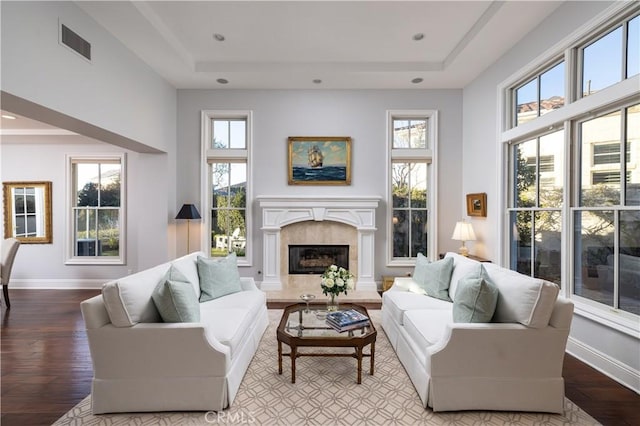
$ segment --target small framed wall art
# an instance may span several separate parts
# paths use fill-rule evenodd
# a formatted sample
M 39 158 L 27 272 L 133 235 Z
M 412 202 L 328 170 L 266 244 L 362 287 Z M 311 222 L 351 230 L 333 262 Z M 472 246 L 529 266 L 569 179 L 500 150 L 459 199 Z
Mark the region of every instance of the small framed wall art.
M 466 196 L 467 214 L 470 216 L 485 217 L 487 216 L 486 197 L 486 193 L 473 193 L 471 194 L 467 194 Z
M 288 185 L 351 185 L 351 137 L 288 137 Z

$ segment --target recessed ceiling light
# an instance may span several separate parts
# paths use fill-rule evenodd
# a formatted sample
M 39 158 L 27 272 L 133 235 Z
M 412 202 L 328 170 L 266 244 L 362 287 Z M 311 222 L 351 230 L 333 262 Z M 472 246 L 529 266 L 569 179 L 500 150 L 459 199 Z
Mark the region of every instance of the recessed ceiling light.
M 227 84 L 228 82 L 228 80 L 223 78 L 218 78 L 216 81 L 220 84 Z
M 311 81 L 315 84 L 321 84 L 322 82 L 322 80 L 320 79 L 314 79 Z
M 220 42 L 225 41 L 225 36 L 219 33 L 214 33 L 213 36 L 215 40 L 220 41 Z
M 7 119 L 13 120 L 17 118 L 16 117 L 8 114 L 2 114 L 1 117 Z
M 412 83 L 417 84 L 423 82 L 423 78 L 415 78 L 411 80 Z
M 413 40 L 418 41 L 422 40 L 424 38 L 424 34 L 422 33 L 417 33 L 412 36 Z

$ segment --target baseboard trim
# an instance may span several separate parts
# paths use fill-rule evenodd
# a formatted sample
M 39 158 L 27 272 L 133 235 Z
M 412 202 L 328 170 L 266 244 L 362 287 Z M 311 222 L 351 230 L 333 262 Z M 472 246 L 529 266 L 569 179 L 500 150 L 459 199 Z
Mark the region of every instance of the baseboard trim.
M 635 370 L 613 358 L 569 336 L 566 351 L 571 355 L 609 377 L 639 394 L 640 394 L 640 372 Z
M 89 289 L 101 289 L 103 284 L 110 280 L 108 279 L 16 279 L 10 281 L 9 289 L 13 290 L 22 289 L 53 289 L 66 290 Z

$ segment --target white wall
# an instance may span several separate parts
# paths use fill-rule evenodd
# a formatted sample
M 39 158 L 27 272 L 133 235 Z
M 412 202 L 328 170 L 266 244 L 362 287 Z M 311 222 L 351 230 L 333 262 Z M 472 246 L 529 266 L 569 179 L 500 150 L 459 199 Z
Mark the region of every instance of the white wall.
M 0 159 L 1 181 L 52 181 L 52 244 L 22 244 L 12 270 L 12 287 L 50 287 L 69 288 L 88 287 L 99 288 L 106 280 L 120 277 L 155 265 L 167 259 L 166 236 L 167 220 L 165 216 L 153 214 L 156 210 L 166 210 L 167 196 L 164 191 L 151 192 L 148 188 L 152 185 L 167 185 L 164 181 L 150 181 L 149 176 L 155 175 L 148 170 L 167 169 L 167 156 L 158 154 L 140 154 L 78 136 L 3 136 L 0 148 L 2 154 Z M 128 206 L 127 213 L 127 264 L 122 266 L 65 265 L 64 241 L 67 235 L 66 228 L 69 206 L 66 200 L 66 155 L 88 155 L 109 154 L 126 152 L 127 170 L 127 186 L 126 191 Z
M 1 2 L 1 50 L 0 79 L 3 109 L 82 134 L 109 144 L 90 142 L 77 143 L 70 140 L 4 136 L 0 146 L 2 161 L 1 180 L 53 180 L 54 201 L 54 245 L 26 245 L 21 248 L 12 278 L 27 280 L 71 280 L 57 283 L 62 286 L 84 285 L 82 280 L 100 280 L 118 277 L 166 261 L 175 254 L 175 216 L 177 209 L 175 201 L 176 90 L 72 2 Z M 67 266 L 63 265 L 62 242 L 64 236 L 64 188 L 65 154 L 115 151 L 128 151 L 128 248 L 126 266 Z M 58 27 L 60 21 L 92 43 L 92 59 L 91 63 L 58 42 Z M 32 281 L 26 285 L 46 285 Z
M 1 81 L 3 91 L 129 139 L 132 144 L 139 143 L 149 148 L 149 152 L 172 150 L 175 143 L 175 89 L 164 80 L 72 2 L 20 2 L 4 1 L 0 3 L 1 11 L 2 58 Z M 59 22 L 63 23 L 92 44 L 92 62 L 88 61 L 58 41 Z
M 526 66 L 537 57 L 604 10 L 612 3 L 605 2 L 566 2 L 544 22 L 463 90 L 463 166 L 462 187 L 464 193 L 488 192 L 488 218 L 472 220 L 477 236 L 485 243 L 478 248 L 480 252 L 496 262 L 501 261 L 498 257 L 501 234 L 500 229 L 500 216 L 504 211 L 504 206 L 499 203 L 500 186 L 499 171 L 502 166 L 499 158 L 498 129 L 498 97 L 497 86 L 510 76 Z M 584 360 L 621 381 L 640 389 L 639 375 L 640 367 L 640 346 L 638 339 L 599 324 L 577 313 L 573 319 L 569 350 Z
M 380 280 L 383 273 L 405 273 L 412 269 L 386 269 L 386 236 L 387 182 L 385 173 L 387 156 L 386 139 L 386 111 L 404 109 L 435 109 L 439 111 L 439 192 L 438 209 L 440 234 L 438 240 L 438 251 L 455 250 L 458 244 L 450 239 L 455 222 L 459 217 L 459 195 L 461 191 L 461 174 L 458 166 L 461 155 L 461 114 L 462 102 L 460 90 L 415 90 L 381 91 L 361 90 L 357 91 L 285 90 L 178 90 L 178 170 L 179 204 L 190 200 L 200 203 L 200 187 L 199 168 L 192 166 L 200 162 L 200 111 L 206 109 L 235 110 L 253 110 L 253 195 L 299 195 L 378 196 L 384 199 L 377 211 L 376 254 L 376 279 Z M 288 186 L 287 181 L 287 140 L 288 136 L 349 136 L 353 139 L 352 154 L 352 184 L 348 186 Z M 254 204 L 251 211 L 253 216 L 254 250 L 253 267 L 241 273 L 261 281 L 262 260 L 261 211 Z

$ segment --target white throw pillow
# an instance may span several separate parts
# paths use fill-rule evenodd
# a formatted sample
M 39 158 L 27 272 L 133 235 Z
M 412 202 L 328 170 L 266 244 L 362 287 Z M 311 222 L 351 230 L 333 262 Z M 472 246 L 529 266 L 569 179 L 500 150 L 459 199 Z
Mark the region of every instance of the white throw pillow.
M 529 277 L 514 271 L 506 269 L 490 263 L 484 263 L 484 267 L 490 278 L 499 289 L 499 295 L 493 322 L 511 323 L 516 322 L 532 328 L 542 328 L 547 326 L 551 317 L 559 291 L 559 287 L 553 283 L 540 279 Z
M 130 327 L 140 322 L 160 322 L 161 318 L 151 296 L 159 281 L 164 277 L 170 266 L 166 263 L 155 267 L 105 284 L 102 289 L 103 300 L 112 324 L 117 327 Z

